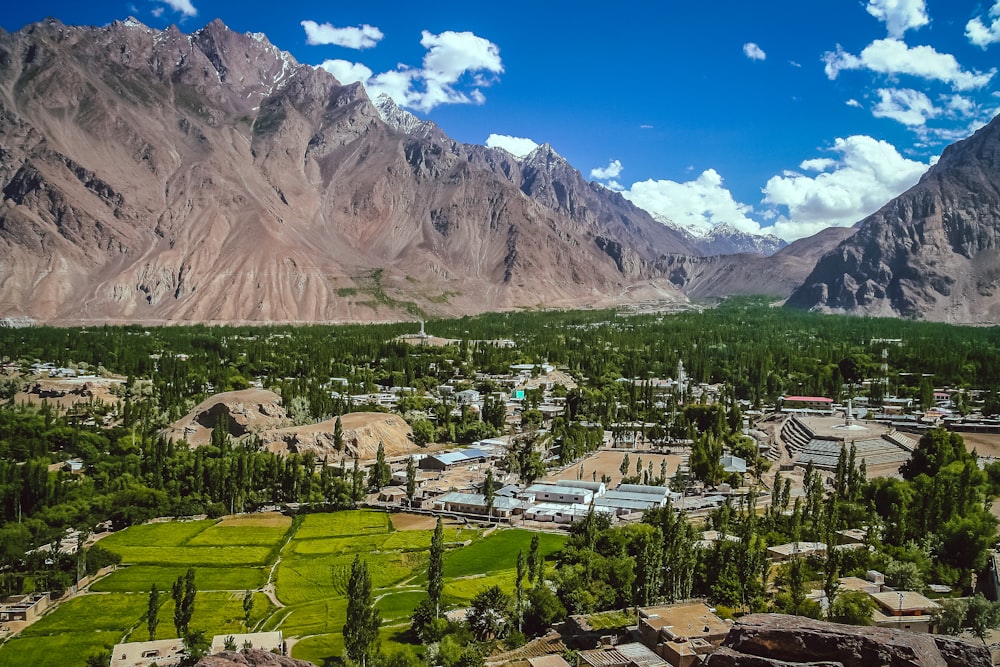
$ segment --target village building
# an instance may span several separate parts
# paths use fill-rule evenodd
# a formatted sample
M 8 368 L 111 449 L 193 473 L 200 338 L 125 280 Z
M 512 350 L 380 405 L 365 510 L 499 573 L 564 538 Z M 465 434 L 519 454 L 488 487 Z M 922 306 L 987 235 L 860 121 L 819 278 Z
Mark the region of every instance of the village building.
M 783 562 L 795 557 L 815 556 L 822 557 L 826 555 L 827 551 L 827 544 L 820 542 L 807 542 L 801 541 L 768 547 L 767 552 L 769 557 L 776 562 Z
M 49 592 L 20 595 L 8 597 L 0 605 L 0 622 L 22 622 L 29 623 L 35 621 L 49 606 L 51 601 Z
M 930 632 L 933 622 L 933 613 L 941 606 L 917 592 L 909 591 L 887 591 L 878 593 L 869 593 L 878 605 L 873 615 L 874 624 L 879 627 L 893 628 L 918 632 Z
M 130 642 L 115 645 L 111 654 L 110 667 L 175 667 L 180 664 L 185 654 L 186 648 L 182 639 L 178 638 L 139 642 Z
M 494 496 L 492 511 L 487 508 L 485 495 L 477 493 L 449 492 L 430 500 L 431 508 L 438 511 L 489 516 L 496 518 L 509 518 L 516 514 L 521 514 L 525 508 L 525 503 L 520 499 L 503 496 Z
M 640 641 L 673 667 L 688 667 L 701 663 L 703 656 L 711 652 L 722 643 L 731 626 L 719 618 L 707 604 L 700 600 L 663 606 L 640 608 L 637 631 Z
M 578 652 L 577 657 L 576 667 L 666 667 L 667 663 L 658 655 L 642 643 L 635 642 L 620 645 Z
M 489 454 L 479 449 L 468 449 L 430 454 L 420 459 L 417 466 L 423 469 L 430 470 L 445 471 L 460 467 L 487 462 L 490 458 Z
M 820 411 L 828 413 L 832 412 L 834 402 L 831 398 L 810 396 L 787 396 L 779 399 L 780 408 L 782 411 L 793 410 L 809 410 Z
M 518 497 L 532 503 L 557 503 L 589 505 L 594 499 L 594 493 L 592 489 L 568 485 L 561 481 L 555 484 L 547 483 L 537 483 L 533 484 L 520 493 Z

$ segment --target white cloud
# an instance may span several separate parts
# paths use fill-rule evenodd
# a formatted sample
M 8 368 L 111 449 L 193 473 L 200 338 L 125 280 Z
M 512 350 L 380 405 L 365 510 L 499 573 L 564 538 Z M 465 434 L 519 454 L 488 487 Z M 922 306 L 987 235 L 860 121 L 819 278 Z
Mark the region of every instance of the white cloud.
M 857 100 L 852 98 L 847 100 L 845 104 L 852 107 L 859 108 L 863 108 L 862 104 Z
M 736 201 L 729 190 L 722 186 L 723 178 L 713 169 L 707 169 L 695 180 L 683 183 L 667 180 L 649 180 L 632 184 L 631 188 L 622 192 L 624 196 L 638 206 L 654 214 L 668 218 L 678 225 L 706 233 L 719 223 L 727 223 L 744 232 L 760 233 L 760 225 L 748 216 L 753 212 L 752 207 Z
M 881 118 L 889 118 L 911 127 L 920 127 L 925 125 L 927 120 L 938 116 L 940 112 L 929 98 L 922 92 L 911 89 L 879 89 L 877 92 L 880 98 L 872 110 L 872 115 Z
M 335 45 L 355 49 L 364 49 L 376 46 L 382 39 L 384 35 L 379 28 L 366 24 L 359 26 L 338 28 L 329 23 L 319 24 L 311 20 L 304 20 L 300 23 L 305 30 L 307 38 L 307 45 Z
M 766 59 L 766 53 L 756 43 L 748 42 L 743 45 L 743 51 L 746 57 L 752 60 L 760 60 L 762 61 Z
M 437 35 L 423 30 L 421 45 L 428 49 L 423 60 L 422 80 L 426 88 L 414 107 L 425 111 L 441 104 L 452 103 L 482 103 L 486 99 L 479 88 L 489 86 L 492 82 L 488 75 L 502 74 L 504 70 L 497 45 L 470 32 L 445 31 Z M 458 90 L 455 85 L 467 74 L 472 76 L 473 89 L 468 93 Z
M 861 134 L 844 139 L 838 138 L 831 150 L 838 156 L 834 159 L 805 160 L 800 166 L 803 171 L 820 172 L 815 175 L 789 173 L 769 179 L 764 189 L 764 203 L 777 208 L 780 212 L 771 231 L 786 240 L 793 240 L 815 233 L 828 226 L 849 226 L 864 218 L 916 183 L 930 165 L 905 158 L 889 143 Z
M 981 17 L 976 17 L 967 22 L 965 34 L 972 44 L 984 49 L 991 44 L 1000 41 L 1000 0 L 998 0 L 989 11 L 988 15 L 991 20 L 988 25 Z
M 869 0 L 867 7 L 868 13 L 885 23 L 889 36 L 893 38 L 901 38 L 906 30 L 919 28 L 929 23 L 924 0 Z
M 340 83 L 344 85 L 360 81 L 365 82 L 369 80 L 373 74 L 371 70 L 363 64 L 337 59 L 331 59 L 325 61 L 318 66 L 333 75 Z
M 485 143 L 486 146 L 493 148 L 501 148 L 519 158 L 527 155 L 539 146 L 536 142 L 528 138 L 516 137 L 508 135 L 494 134 L 490 134 Z
M 372 98 L 385 93 L 398 105 L 426 112 L 441 104 L 482 104 L 486 99 L 480 88 L 488 87 L 504 70 L 497 45 L 472 33 L 447 31 L 437 35 L 424 31 L 420 42 L 427 50 L 420 69 L 401 64 L 397 69 L 375 74 L 365 65 L 342 60 L 328 60 L 319 66 L 333 74 L 343 83 L 361 81 Z
M 826 75 L 833 81 L 841 71 L 865 69 L 878 73 L 890 75 L 906 74 L 930 80 L 935 80 L 950 84 L 957 90 L 969 90 L 985 86 L 996 73 L 995 67 L 986 73 L 963 70 L 953 55 L 937 52 L 932 46 L 909 47 L 900 40 L 889 38 L 872 42 L 858 56 L 845 52 L 838 44 L 837 51 L 823 54 Z
M 616 159 L 610 161 L 607 167 L 603 168 L 595 168 L 591 170 L 590 175 L 592 179 L 602 180 L 615 179 L 621 174 L 622 168 L 622 163 Z
M 193 17 L 197 15 L 197 11 L 190 0 L 163 0 L 165 4 L 175 11 L 181 13 L 186 17 Z

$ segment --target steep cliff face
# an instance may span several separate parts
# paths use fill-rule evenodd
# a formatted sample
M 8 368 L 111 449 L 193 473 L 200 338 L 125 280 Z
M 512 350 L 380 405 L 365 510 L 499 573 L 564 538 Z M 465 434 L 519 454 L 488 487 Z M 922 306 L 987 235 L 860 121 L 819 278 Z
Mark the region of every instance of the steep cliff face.
M 860 223 L 858 232 L 824 257 L 788 301 L 790 306 L 828 311 L 973 323 L 1000 323 L 1000 117 L 971 137 L 946 148 L 937 164 L 927 172 L 918 184 Z
M 876 665 L 894 667 L 988 667 L 993 664 L 987 647 L 950 637 L 892 629 L 850 626 L 798 617 L 773 614 L 753 614 L 740 619 L 730 631 L 719 650 L 712 654 L 707 663 L 708 667 L 868 667 Z
M 678 237 L 614 194 L 587 183 L 571 168 L 552 170 L 502 151 L 456 143 L 431 123 L 417 120 L 383 101 L 374 106 L 359 84 L 343 86 L 326 72 L 299 64 L 259 35 L 237 35 L 217 20 L 189 36 L 174 28 L 157 32 L 131 19 L 102 28 L 69 27 L 52 20 L 0 36 L 0 246 L 0 314 L 58 322 L 115 321 L 311 321 L 396 319 L 421 315 L 455 315 L 517 307 L 605 305 L 652 292 L 672 301 L 684 298 L 655 265 L 658 256 L 684 248 Z M 562 187 L 565 198 L 548 196 Z

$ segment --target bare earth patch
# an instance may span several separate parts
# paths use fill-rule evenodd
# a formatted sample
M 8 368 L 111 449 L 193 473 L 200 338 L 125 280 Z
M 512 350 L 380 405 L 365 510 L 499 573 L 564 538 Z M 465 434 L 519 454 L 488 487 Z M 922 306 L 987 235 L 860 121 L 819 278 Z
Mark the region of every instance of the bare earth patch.
M 233 515 L 224 517 L 217 525 L 220 527 L 250 527 L 273 528 L 288 528 L 291 524 L 291 518 L 282 514 L 275 512 L 269 512 L 265 513 Z
M 975 451 L 979 456 L 986 457 L 1000 457 L 1000 434 L 974 433 L 960 433 L 964 441 L 969 452 Z
M 581 479 L 585 481 L 593 481 L 596 473 L 596 480 L 600 481 L 603 475 L 611 476 L 611 486 L 616 486 L 622 479 L 620 468 L 623 457 L 627 452 L 629 459 L 628 476 L 634 476 L 636 463 L 641 457 L 643 470 L 648 470 L 649 461 L 653 461 L 653 477 L 659 477 L 661 462 L 666 460 L 668 478 L 674 475 L 683 457 L 676 454 L 658 454 L 624 449 L 620 450 L 601 450 L 574 464 L 560 471 L 551 473 L 545 477 L 545 481 L 551 482 L 563 479 Z

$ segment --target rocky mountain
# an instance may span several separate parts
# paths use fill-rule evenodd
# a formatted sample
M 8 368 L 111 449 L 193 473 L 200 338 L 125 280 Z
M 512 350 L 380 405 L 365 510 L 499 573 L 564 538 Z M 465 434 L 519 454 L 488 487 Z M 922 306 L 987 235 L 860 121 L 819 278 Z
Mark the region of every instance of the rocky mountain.
M 858 224 L 858 232 L 825 255 L 788 301 L 789 306 L 826 311 L 982 324 L 1000 322 L 1000 116 L 969 138 L 945 148 L 939 161 L 910 189 Z
M 696 246 L 702 255 L 719 255 L 743 253 L 750 253 L 770 256 L 788 245 L 786 241 L 772 234 L 760 235 L 743 232 L 728 224 L 724 223 L 715 226 L 705 236 L 700 239 Z
M 665 259 L 664 263 L 670 281 L 690 297 L 700 299 L 715 299 L 737 295 L 768 295 L 787 298 L 809 275 L 819 257 L 831 250 L 844 239 L 855 233 L 855 228 L 831 227 L 811 237 L 798 240 L 785 246 L 768 257 L 755 252 L 706 256 L 673 255 Z
M 174 27 L 158 32 L 132 19 L 100 28 L 66 26 L 52 19 L 0 37 L 0 252 L 0 315 L 63 323 L 97 321 L 183 322 L 387 320 L 427 315 L 454 315 L 519 307 L 609 305 L 628 300 L 682 301 L 684 297 L 665 276 L 661 258 L 666 254 L 696 252 L 685 239 L 608 189 L 588 183 L 547 145 L 521 160 L 501 150 L 462 144 L 384 99 L 373 103 L 359 84 L 342 85 L 326 71 L 299 64 L 259 34 L 237 34 L 217 20 L 188 36 Z
M 708 256 L 748 253 L 769 256 L 787 246 L 787 242 L 772 234 L 760 235 L 743 232 L 728 223 L 717 224 L 708 231 L 692 226 L 679 225 L 666 216 L 654 214 L 653 218 L 662 224 L 680 234 L 685 239 L 695 255 Z

